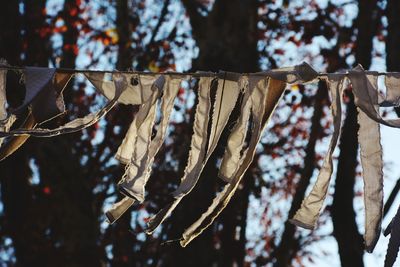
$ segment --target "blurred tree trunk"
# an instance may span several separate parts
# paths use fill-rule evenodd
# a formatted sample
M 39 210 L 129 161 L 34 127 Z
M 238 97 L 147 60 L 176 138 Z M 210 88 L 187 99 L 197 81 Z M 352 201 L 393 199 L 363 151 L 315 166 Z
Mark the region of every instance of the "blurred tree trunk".
M 353 207 L 355 177 L 356 173 L 358 148 L 357 133 L 358 131 L 357 112 L 351 92 L 350 95 L 350 100 L 347 106 L 347 115 L 343 127 L 340 142 L 340 155 L 339 155 L 334 197 L 332 207 L 332 218 L 334 230 L 333 234 L 338 243 L 340 257 L 342 266 L 363 266 L 363 256 L 364 252 L 363 239 L 359 232 L 355 219 L 356 215 Z M 359 13 L 354 25 L 358 31 L 355 52 L 356 62 L 362 64 L 367 70 L 371 63 L 371 57 L 373 45 L 372 41 L 376 32 L 378 20 L 377 15 L 377 0 L 360 1 L 359 2 Z
M 52 258 L 63 266 L 100 266 L 102 253 L 98 248 L 99 229 L 97 207 L 95 206 L 93 189 L 95 185 L 94 180 L 87 172 L 88 166 L 83 164 L 82 155 L 85 155 L 84 151 L 91 151 L 91 141 L 84 141 L 89 137 L 81 137 L 85 133 L 79 132 L 78 133 L 45 139 L 35 140 L 38 144 L 35 154 L 37 166 L 40 174 L 41 186 L 48 189 L 44 206 L 50 215 L 49 222 L 49 234 L 52 239 L 53 245 L 57 251 L 57 255 L 49 255 L 42 260 L 50 263 Z M 63 43 L 60 67 L 65 68 L 75 68 L 75 63 L 78 52 L 78 47 L 77 43 L 79 35 L 78 29 L 80 12 L 80 1 L 74 0 L 65 0 L 63 9 L 59 14 L 67 30 L 61 34 Z M 67 110 L 78 110 L 77 116 L 82 116 L 90 110 L 86 103 L 81 103 L 76 100 L 77 91 L 73 79 L 63 92 Z M 57 125 L 73 117 L 68 115 L 56 120 Z
M 129 267 L 135 265 L 135 254 L 134 254 L 135 238 L 129 231 L 131 228 L 131 220 L 132 218 L 130 209 L 117 221 L 119 222 L 113 225 L 112 234 L 114 238 L 113 243 L 113 258 L 111 264 L 114 267 Z M 132 53 L 130 45 L 132 36 L 132 30 L 130 26 L 130 21 L 129 16 L 130 10 L 128 6 L 128 0 L 116 0 L 116 9 L 117 13 L 116 24 L 117 31 L 119 38 L 118 43 L 117 70 L 126 70 L 132 68 Z M 121 132 L 126 132 L 131 122 L 132 106 L 122 105 L 118 105 L 114 109 L 115 116 L 119 117 L 122 121 L 121 126 Z M 117 183 L 121 175 L 119 175 L 114 182 Z M 114 127 L 114 125 L 109 124 L 105 127 Z M 104 140 L 108 140 L 107 135 Z
M 400 1 L 392 0 L 388 0 L 387 3 L 386 11 L 388 22 L 387 30 L 386 51 L 386 61 L 387 71 L 400 71 L 400 51 L 399 47 L 400 43 L 400 27 L 399 29 L 400 22 L 400 18 L 399 14 L 400 8 Z
M 43 259 L 54 252 L 45 235 L 46 228 L 44 224 L 45 218 L 41 217 L 40 201 L 37 197 L 41 192 L 37 192 L 31 185 L 32 172 L 29 164 L 32 144 L 29 143 L 4 161 L 0 163 L 1 182 L 1 194 L 5 217 L 7 218 L 4 233 L 12 238 L 16 261 L 16 266 L 48 266 L 43 264 Z M 43 12 L 46 1 L 29 1 L 25 5 L 25 14 L 20 14 L 20 1 L 9 1 L 0 9 L 0 18 L 1 22 L 0 29 L 0 57 L 6 59 L 11 65 L 47 65 L 48 56 L 50 52 L 47 38 L 40 38 L 39 33 L 45 24 L 45 16 Z M 11 106 L 15 107 L 21 103 L 24 91 L 19 82 L 19 77 L 11 70 L 8 75 L 7 88 L 7 93 Z M 16 124 L 23 122 L 17 121 Z M 20 32 L 24 33 L 22 37 Z
M 257 1 L 223 0 L 216 0 L 212 9 L 207 16 L 201 15 L 198 10 L 200 3 L 192 0 L 182 0 L 189 16 L 194 38 L 199 48 L 199 57 L 193 61 L 192 71 L 207 70 L 214 71 L 223 70 L 239 72 L 253 72 L 258 70 L 257 33 Z M 254 184 L 254 180 L 250 174 L 246 174 L 242 186 L 235 195 L 231 202 L 223 212 L 217 222 L 191 243 L 187 248 L 183 249 L 176 244 L 171 245 L 167 256 L 163 258 L 163 266 L 202 266 L 210 266 L 218 264 L 218 266 L 243 266 L 246 240 L 245 235 L 248 201 L 250 189 Z M 216 161 L 223 151 L 221 148 L 217 148 L 204 169 L 198 184 L 172 216 L 169 234 L 169 238 L 174 239 L 179 237 L 184 229 L 196 220 L 211 202 L 215 194 L 216 183 L 221 184 L 218 177 L 218 171 L 216 167 Z M 221 139 L 221 143 L 226 142 L 227 133 L 225 132 Z M 182 159 L 182 169 L 186 161 Z
M 324 109 L 323 101 L 328 97 L 327 93 L 328 91 L 324 82 L 320 82 L 317 92 L 314 99 L 314 111 L 312 119 L 309 141 L 305 150 L 305 154 L 304 165 L 299 182 L 296 189 L 288 215 L 288 219 L 292 218 L 300 207 L 310 181 L 316 166 L 315 147 L 323 129 L 320 122 L 323 115 L 323 107 Z M 284 229 L 280 242 L 274 253 L 276 260 L 274 266 L 284 267 L 285 266 L 289 266 L 300 248 L 299 240 L 295 237 L 296 227 L 287 220 Z

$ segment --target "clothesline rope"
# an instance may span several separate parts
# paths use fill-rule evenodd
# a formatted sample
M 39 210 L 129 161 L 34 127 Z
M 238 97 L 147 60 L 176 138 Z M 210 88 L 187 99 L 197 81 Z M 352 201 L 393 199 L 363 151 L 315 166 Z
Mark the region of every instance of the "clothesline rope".
M 223 78 L 224 73 L 235 73 L 228 71 L 221 70 L 218 72 L 205 71 L 195 72 L 175 72 L 171 71 L 163 72 L 141 71 L 127 70 L 123 71 L 119 70 L 95 70 L 87 69 L 89 70 L 82 69 L 60 68 L 53 68 L 57 71 L 67 73 L 96 73 L 119 74 L 127 74 L 150 75 L 168 75 L 184 77 L 186 76 L 199 77 L 216 77 Z M 387 75 L 400 74 L 400 72 L 392 72 L 370 71 L 367 70 L 363 72 L 368 75 L 377 75 L 382 76 Z M 318 72 L 316 76 L 321 78 L 326 77 L 329 75 L 349 75 L 350 72 L 346 70 L 347 71 L 341 72 L 330 73 L 326 72 Z M 14 66 L 6 66 L 2 65 L 4 66 L 0 66 L 0 70 L 8 70 L 23 71 L 26 67 Z M 248 72 L 240 73 L 243 75 L 252 75 L 261 76 L 266 75 L 267 71 L 265 72 L 261 71 L 252 73 Z M 284 71 L 295 75 L 296 71 Z

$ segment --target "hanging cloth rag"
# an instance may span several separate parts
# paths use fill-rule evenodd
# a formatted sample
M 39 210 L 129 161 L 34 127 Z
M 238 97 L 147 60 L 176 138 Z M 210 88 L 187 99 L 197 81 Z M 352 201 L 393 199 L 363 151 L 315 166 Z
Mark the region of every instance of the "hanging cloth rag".
M 16 117 L 12 115 L 10 116 L 9 117 L 6 109 L 7 100 L 6 95 L 6 82 L 7 70 L 3 69 L 4 70 L 0 70 L 0 131 L 7 132 L 8 132 L 14 122 L 16 118 Z M 0 138 L 0 147 L 1 147 L 4 140 L 4 138 Z M 0 155 L 0 160 L 1 162 L 2 158 Z M 1 149 L 0 152 L 1 154 Z
M 52 69 L 33 67 L 27 67 L 24 71 L 26 82 L 26 92 L 23 103 L 20 107 L 16 108 L 13 113 L 7 120 L 8 129 L 0 129 L 0 132 L 9 132 L 10 127 L 16 119 L 16 114 L 19 114 L 29 106 L 28 114 L 19 129 L 23 129 L 30 130 L 35 128 L 40 122 L 44 122 L 52 119 L 65 111 L 65 107 L 62 95 L 62 93 L 72 76 L 72 73 L 65 73 L 60 71 L 56 72 Z M 4 146 L 0 148 L 0 162 L 13 153 L 26 142 L 30 135 L 21 135 L 19 136 L 12 136 Z M 41 106 L 45 106 L 44 110 Z
M 228 140 L 232 136 L 236 136 L 241 129 L 247 129 L 247 120 L 249 109 L 252 117 L 252 130 L 248 146 L 245 150 L 239 162 L 240 166 L 235 172 L 233 177 L 229 178 L 225 177 L 224 179 L 230 181 L 218 195 L 214 199 L 211 205 L 205 213 L 203 213 L 199 219 L 185 230 L 180 241 L 181 246 L 184 247 L 200 234 L 208 227 L 227 205 L 235 192 L 245 172 L 250 165 L 254 157 L 256 147 L 261 137 L 261 134 L 269 118 L 276 106 L 284 91 L 286 83 L 278 80 L 254 76 L 250 76 L 247 90 L 250 94 L 248 101 L 250 105 L 244 105 L 247 110 L 242 111 L 238 123 L 245 125 L 235 126 Z M 232 150 L 233 147 L 237 147 L 233 141 L 227 143 L 233 146 L 227 150 Z
M 146 233 L 151 234 L 171 213 L 185 196 L 191 192 L 196 185 L 203 169 L 214 150 L 227 123 L 230 115 L 236 103 L 239 93 L 239 85 L 240 75 L 233 73 L 223 73 L 224 79 L 219 79 L 213 109 L 211 123 L 211 128 L 208 140 L 208 147 L 206 147 L 207 139 L 207 132 L 209 121 L 208 119 L 211 107 L 210 98 L 210 93 L 213 79 L 209 77 L 201 78 L 199 82 L 198 103 L 196 108 L 195 119 L 193 128 L 194 132 L 192 137 L 188 161 L 185 171 L 180 184 L 173 194 L 174 200 L 161 210 L 154 216 L 150 219 Z
M 298 226 L 308 229 L 314 229 L 320 213 L 323 203 L 327 195 L 329 184 L 333 169 L 333 165 L 332 156 L 340 135 L 341 127 L 341 114 L 342 116 L 341 104 L 342 94 L 344 89 L 345 75 L 329 75 L 325 80 L 328 86 L 331 97 L 331 112 L 333 119 L 333 135 L 326 155 L 316 181 L 311 191 L 303 201 L 300 208 L 293 217 L 290 222 Z
M 139 110 L 135 116 L 126 135 L 118 149 L 118 150 L 115 156 L 117 160 L 124 164 L 130 164 L 132 156 L 135 150 L 135 143 L 137 136 L 137 132 L 146 119 L 149 121 L 148 117 L 151 110 L 155 108 L 155 104 L 160 93 L 160 91 L 163 87 L 165 82 L 165 77 L 157 75 L 155 76 L 139 77 L 139 88 L 136 89 L 136 91 L 144 91 L 142 94 L 149 95 L 142 104 L 139 108 Z
M 357 67 L 349 71 L 349 78 L 354 77 L 351 81 L 353 88 L 353 92 L 355 99 L 355 105 L 361 110 L 370 118 L 375 121 L 390 127 L 400 128 L 400 119 L 383 119 L 379 113 L 379 106 L 388 107 L 393 106 L 397 106 L 399 102 L 400 91 L 399 86 L 398 74 L 389 75 L 385 81 L 387 89 L 387 96 L 385 97 L 379 94 L 377 83 L 375 78 L 373 79 L 370 77 L 377 77 L 379 73 L 366 74 L 362 66 L 358 65 Z
M 364 191 L 365 217 L 365 228 L 364 239 L 367 252 L 372 252 L 380 236 L 383 210 L 383 170 L 382 147 L 380 141 L 380 124 L 375 120 L 381 118 L 379 114 L 378 97 L 377 75 L 367 75 L 360 65 L 349 72 L 349 78 L 353 86 L 355 101 L 358 111 L 358 122 L 360 126 L 358 134 L 358 141 L 360 145 L 361 164 L 363 169 Z
M 133 145 L 131 149 L 133 149 L 130 161 L 127 167 L 124 175 L 118 184 L 120 191 L 124 194 L 141 202 L 144 201 L 144 185 L 139 182 L 134 178 L 142 175 L 147 167 L 146 163 L 148 159 L 149 149 L 151 141 L 152 132 L 155 122 L 158 98 L 164 85 L 165 78 L 161 75 L 158 80 L 162 80 L 162 84 L 158 85 L 161 87 L 154 86 L 154 92 L 150 99 L 150 105 L 148 115 L 141 120 L 139 116 L 137 121 L 134 120 L 130 128 L 126 139 L 132 139 Z M 124 142 L 121 146 L 127 145 Z
M 154 82 L 159 76 L 150 74 L 146 75 L 132 74 L 120 74 L 126 77 L 128 84 L 127 90 L 122 93 L 118 100 L 118 103 L 125 104 L 138 105 L 147 102 L 152 94 L 152 90 L 150 90 Z M 103 94 L 106 98 L 110 100 L 114 98 L 116 91 L 115 84 L 111 81 L 106 81 L 105 78 L 106 74 L 103 72 L 91 72 L 85 74 L 89 81 L 94 85 L 97 90 Z
M 161 120 L 155 136 L 150 142 L 148 146 L 148 152 L 147 157 L 144 157 L 145 160 L 140 160 L 142 167 L 138 168 L 144 170 L 141 172 L 137 172 L 137 176 L 123 181 L 119 186 L 127 186 L 134 191 L 135 198 L 129 197 L 125 197 L 120 201 L 111 207 L 106 213 L 109 222 L 112 223 L 116 220 L 131 206 L 136 202 L 141 202 L 144 200 L 145 190 L 145 186 L 150 176 L 154 159 L 159 150 L 164 142 L 168 126 L 169 120 L 173 107 L 175 99 L 180 87 L 181 82 L 183 78 L 169 76 L 165 76 L 165 85 L 162 93 L 160 114 L 161 116 Z M 128 177 L 132 172 L 128 167 L 124 176 Z M 133 162 L 135 159 L 133 156 L 132 158 Z
M 122 92 L 126 90 L 128 84 L 125 77 L 118 74 L 114 74 L 113 78 L 114 80 L 116 91 L 114 98 L 108 102 L 105 106 L 98 111 L 94 113 L 89 114 L 82 118 L 78 118 L 71 121 L 65 124 L 54 129 L 40 128 L 34 128 L 30 129 L 26 128 L 20 128 L 6 132 L 0 132 L 0 137 L 12 136 L 19 135 L 29 135 L 37 137 L 50 137 L 79 131 L 88 127 L 92 125 L 102 118 L 106 114 L 117 104 L 117 101 L 122 93 Z M 36 121 L 36 117 L 33 115 L 34 120 Z

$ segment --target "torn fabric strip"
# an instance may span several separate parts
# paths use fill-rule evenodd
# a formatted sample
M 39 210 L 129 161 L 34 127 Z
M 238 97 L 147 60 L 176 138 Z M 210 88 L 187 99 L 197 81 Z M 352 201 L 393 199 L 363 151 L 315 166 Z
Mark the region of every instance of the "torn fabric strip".
M 151 88 L 154 82 L 158 77 L 158 75 L 150 75 L 128 74 L 120 74 L 125 76 L 128 82 L 127 90 L 123 92 L 118 100 L 118 103 L 136 105 L 141 104 L 147 102 L 152 94 Z M 89 80 L 96 88 L 100 92 L 107 98 L 110 100 L 114 98 L 116 91 L 115 84 L 111 81 L 105 80 L 106 73 L 100 72 L 89 72 L 85 74 Z
M 133 191 L 135 196 L 134 200 L 141 202 L 144 200 L 145 186 L 150 176 L 153 162 L 156 155 L 164 142 L 167 130 L 169 120 L 173 107 L 175 98 L 179 90 L 182 78 L 174 78 L 167 75 L 161 101 L 161 109 L 160 111 L 162 118 L 155 137 L 151 140 L 148 146 L 148 153 L 145 159 L 140 162 L 142 166 L 141 171 L 137 172 L 136 177 L 128 177 L 132 173 L 128 166 L 126 174 L 126 178 L 124 182 L 120 183 L 120 186 L 124 186 Z M 120 201 L 118 206 L 107 211 L 107 216 L 111 223 L 120 217 L 129 207 L 136 202 L 125 198 Z M 132 158 L 133 161 L 138 159 Z M 124 209 L 120 208 L 124 206 Z
M 196 110 L 194 126 L 194 133 L 192 137 L 191 146 L 189 154 L 189 158 L 184 175 L 179 186 L 173 194 L 175 199 L 152 218 L 149 222 L 146 232 L 150 234 L 163 222 L 176 207 L 185 196 L 191 192 L 197 183 L 203 169 L 216 146 L 223 130 L 228 122 L 229 116 L 235 106 L 239 93 L 239 86 L 238 82 L 239 76 L 235 76 L 233 81 L 225 79 L 219 79 L 213 110 L 211 122 L 211 131 L 209 136 L 208 149 L 205 146 L 207 142 L 208 116 L 210 109 L 210 90 L 212 79 L 208 78 L 200 79 L 199 86 L 199 101 Z
M 372 84 L 373 80 L 372 80 L 367 77 L 374 77 L 378 76 L 378 73 L 374 74 L 369 74 L 367 75 L 361 65 L 359 65 L 349 72 L 349 77 L 354 77 L 351 81 L 353 88 L 353 93 L 355 97 L 355 105 L 363 111 L 369 117 L 375 121 L 390 127 L 400 128 L 400 119 L 383 119 L 379 113 L 378 106 L 380 97 L 378 91 L 377 84 Z M 397 100 L 396 95 L 399 95 L 398 83 L 396 83 L 395 79 L 398 75 L 392 75 L 386 82 L 388 96 L 381 106 L 389 107 L 387 106 L 395 106 L 399 104 L 397 101 L 390 103 L 390 99 Z
M 149 150 L 151 140 L 152 132 L 155 122 L 157 107 L 157 103 L 163 84 L 153 94 L 150 102 L 152 103 L 147 116 L 144 119 L 140 126 L 133 125 L 137 127 L 136 134 L 132 137 L 134 146 L 130 161 L 127 167 L 125 174 L 119 183 L 118 182 L 119 189 L 122 193 L 141 202 L 144 201 L 144 185 L 141 180 L 136 179 L 142 174 L 143 174 L 148 166 L 146 164 L 148 160 Z M 164 84 L 164 76 L 158 79 L 162 79 Z M 133 124 L 138 122 L 134 120 Z M 129 132 L 131 135 L 133 132 Z
M 150 96 L 142 103 L 129 128 L 127 133 L 118 149 L 118 150 L 115 156 L 117 160 L 124 164 L 130 163 L 135 147 L 134 143 L 137 135 L 137 131 L 148 116 L 151 109 L 156 102 L 160 90 L 163 86 L 165 81 L 163 76 L 147 76 L 146 80 L 142 80 L 140 76 L 139 81 L 141 81 L 140 86 L 137 90 L 143 91 L 147 92 L 145 94 Z
M 0 132 L 0 137 L 12 136 L 19 135 L 29 135 L 39 137 L 50 137 L 79 131 L 88 127 L 95 123 L 112 109 L 117 103 L 117 101 L 122 92 L 127 88 L 127 82 L 125 77 L 118 75 L 114 75 L 114 82 L 117 89 L 114 98 L 106 104 L 103 108 L 98 111 L 94 113 L 89 114 L 82 118 L 78 118 L 61 126 L 54 129 L 38 128 L 26 129 L 28 128 L 21 128 L 17 129 L 7 132 Z M 37 118 L 34 116 L 35 122 Z
M 160 82 L 155 84 L 156 79 L 159 79 L 158 75 L 151 78 L 152 83 L 145 87 L 141 87 L 140 90 L 146 90 L 151 92 L 151 97 L 144 102 L 139 108 L 121 144 L 118 149 L 117 153 L 114 157 L 118 160 L 123 164 L 131 164 L 131 159 L 135 154 L 136 142 L 139 129 L 147 117 L 150 111 L 154 106 L 157 99 L 159 93 L 158 86 L 161 86 Z M 121 217 L 123 213 L 127 211 L 130 206 L 139 201 L 137 199 L 127 196 L 121 200 L 113 205 L 110 209 L 106 211 L 106 215 L 109 223 L 113 223 Z M 124 175 L 119 183 L 124 183 L 129 170 L 130 165 L 127 165 L 125 171 Z M 139 101 L 138 99 L 131 101 Z
M 372 75 L 366 76 L 363 68 L 357 68 L 349 72 L 349 78 L 353 86 L 355 101 L 356 104 L 361 104 L 366 98 L 369 103 L 368 108 L 365 113 L 361 107 L 358 107 L 358 122 L 360 126 L 358 134 L 358 139 L 360 146 L 361 163 L 363 171 L 364 191 L 365 217 L 365 228 L 364 239 L 367 252 L 372 252 L 380 236 L 383 210 L 383 170 L 382 147 L 380 141 L 380 124 L 368 116 L 372 114 L 379 114 L 379 107 L 371 103 L 378 103 L 377 75 Z M 365 80 L 370 87 L 364 88 L 360 87 Z
M 251 94 L 249 101 L 251 101 L 251 111 L 253 119 L 252 124 L 252 131 L 248 147 L 243 153 L 243 155 L 240 161 L 240 166 L 230 181 L 218 195 L 214 198 L 213 202 L 206 212 L 202 214 L 200 218 L 188 228 L 185 231 L 180 242 L 181 246 L 184 247 L 205 230 L 214 220 L 226 206 L 235 192 L 245 172 L 250 165 L 254 157 L 256 147 L 261 137 L 261 134 L 270 116 L 275 108 L 285 89 L 285 82 L 280 81 L 267 78 L 261 78 L 249 76 L 249 86 L 252 86 L 254 80 L 257 80 L 256 84 L 254 88 L 249 87 Z M 239 122 L 243 122 L 244 120 L 239 119 Z M 241 115 L 246 116 L 243 112 Z
M 7 101 L 6 94 L 6 82 L 7 70 L 0 70 L 0 131 L 8 132 L 10 126 L 7 120 L 7 114 L 6 105 Z M 1 146 L 4 138 L 0 138 L 0 148 Z
M 54 72 L 54 69 L 38 68 L 28 68 L 25 69 L 26 87 L 26 94 L 22 105 L 13 112 L 17 114 L 29 106 L 29 110 L 28 114 L 20 128 L 21 129 L 30 130 L 35 128 L 39 122 L 47 121 L 55 117 L 65 111 L 65 107 L 62 95 L 62 92 L 70 80 L 73 74 L 60 72 Z M 13 153 L 26 142 L 30 135 L 21 135 L 19 136 L 12 136 L 3 147 L 0 148 L 0 162 Z M 7 126 L 4 130 L 0 128 L 0 132 L 9 132 L 10 128 L 16 119 L 16 116 L 12 113 L 7 120 Z M 46 107 L 42 111 L 42 106 Z M 40 77 L 42 73 L 44 77 Z
M 190 179 L 200 171 L 201 165 L 205 155 L 207 136 L 208 116 L 211 107 L 210 98 L 210 89 L 213 78 L 208 77 L 200 78 L 198 89 L 198 103 L 196 108 L 195 117 L 193 128 L 194 132 L 192 136 L 187 166 L 185 167 L 184 175 L 181 179 L 181 185 L 185 180 Z M 169 205 L 158 212 L 149 222 L 146 232 L 151 233 L 161 224 L 179 202 L 180 199 L 170 203 Z
M 344 83 L 344 76 L 330 75 L 326 80 L 331 96 L 332 103 L 331 104 L 331 111 L 333 119 L 333 133 L 328 150 L 319 173 L 316 182 L 313 187 L 312 190 L 302 202 L 300 209 L 296 213 L 290 222 L 298 226 L 308 229 L 314 229 L 327 194 L 328 189 L 333 169 L 333 165 L 332 156 L 338 140 L 339 138 L 341 127 L 341 117 L 342 113 L 341 106 L 341 101 Z

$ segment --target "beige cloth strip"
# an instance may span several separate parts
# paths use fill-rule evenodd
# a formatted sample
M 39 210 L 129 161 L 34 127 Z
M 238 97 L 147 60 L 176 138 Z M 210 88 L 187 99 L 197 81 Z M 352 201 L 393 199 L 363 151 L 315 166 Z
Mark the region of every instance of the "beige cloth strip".
M 252 103 L 249 99 L 251 95 L 249 88 L 249 83 L 248 78 L 246 75 L 245 83 L 242 88 L 246 88 L 245 89 L 241 105 L 241 114 L 230 135 L 228 139 L 227 144 L 221 164 L 219 172 L 219 177 L 225 181 L 229 183 L 234 174 L 240 166 L 240 154 L 243 148 L 245 140 L 248 127 L 248 123 L 250 116 Z
M 9 120 L 7 120 L 7 114 L 6 105 L 7 101 L 6 96 L 6 80 L 7 70 L 0 70 L 0 131 L 7 132 L 9 131 L 9 127 L 11 127 L 10 123 L 9 125 Z M 0 138 L 0 148 L 4 140 L 4 138 Z
M 394 106 L 392 105 L 399 106 L 400 104 L 400 73 L 389 73 L 385 76 L 386 94 L 385 101 L 383 102 L 389 106 Z M 381 106 L 387 106 L 381 103 L 380 103 Z
M 152 91 L 149 89 L 153 86 L 154 82 L 158 77 L 158 75 L 149 75 L 129 74 L 121 74 L 125 76 L 128 82 L 128 88 L 121 95 L 118 100 L 119 103 L 126 104 L 130 104 L 135 105 L 144 103 L 149 100 L 150 96 L 152 95 Z M 114 98 L 116 91 L 115 84 L 111 81 L 105 81 L 104 79 L 105 73 L 97 72 L 87 73 L 86 75 L 89 80 L 96 88 L 99 91 L 106 97 L 110 100 Z
M 211 130 L 207 152 L 201 151 L 202 160 L 198 162 L 193 161 L 189 161 L 180 185 L 174 193 L 173 193 L 175 200 L 162 210 L 149 222 L 149 226 L 146 231 L 149 233 L 153 232 L 165 219 L 186 195 L 190 193 L 197 183 L 203 169 L 214 150 L 227 123 L 230 115 L 236 103 L 239 93 L 239 85 L 238 81 L 219 80 L 214 105 L 211 126 Z M 196 118 L 194 127 L 195 133 L 192 138 L 192 144 L 195 145 L 198 138 L 196 132 L 200 133 L 201 127 L 196 126 Z M 208 120 L 203 122 L 206 126 L 202 131 L 202 146 L 205 146 L 205 138 L 207 138 L 207 130 Z M 206 85 L 202 86 L 206 90 L 210 91 L 211 81 L 208 81 Z M 190 154 L 197 151 L 192 145 Z M 204 150 L 207 148 L 203 147 L 200 149 Z M 210 106 L 207 109 L 209 114 Z M 200 104 L 200 96 L 199 98 L 199 106 Z M 210 96 L 208 92 L 208 99 Z M 198 106 L 199 109 L 202 108 Z
M 269 78 L 261 79 L 254 88 L 249 88 L 251 91 L 251 110 L 253 117 L 253 129 L 248 147 L 244 152 L 240 163 L 240 167 L 234 175 L 234 176 L 219 194 L 214 198 L 213 202 L 206 212 L 202 214 L 200 218 L 185 231 L 180 242 L 181 246 L 184 247 L 200 234 L 208 227 L 227 205 L 235 192 L 245 172 L 248 168 L 253 160 L 257 145 L 261 137 L 262 131 L 276 106 L 284 91 L 286 83 L 281 81 L 275 80 Z M 253 78 L 259 80 L 259 78 L 250 76 L 250 85 Z
M 366 112 L 358 106 L 358 122 L 360 126 L 358 134 L 358 139 L 360 146 L 361 163 L 363 171 L 364 189 L 365 219 L 365 228 L 364 239 L 367 252 L 372 252 L 380 236 L 383 210 L 383 171 L 382 148 L 380 141 L 380 124 L 368 116 Z M 355 102 L 360 104 L 359 98 L 362 98 L 361 93 L 368 94 L 370 106 L 369 112 L 373 111 L 375 114 L 379 114 L 379 109 L 377 105 L 372 105 L 371 103 L 378 103 L 377 76 L 370 75 L 366 76 L 363 70 L 358 68 L 349 73 L 349 77 L 353 85 L 353 89 L 358 93 L 355 96 Z M 371 87 L 369 88 L 360 88 L 359 85 L 360 80 L 366 80 Z M 372 88 L 375 90 L 370 90 Z
M 198 89 L 198 103 L 196 109 L 195 118 L 193 128 L 194 132 L 192 136 L 187 166 L 186 166 L 183 177 L 181 179 L 181 185 L 178 187 L 182 188 L 182 184 L 187 180 L 195 179 L 195 176 L 200 172 L 202 163 L 206 153 L 207 131 L 211 106 L 210 99 L 210 89 L 213 79 L 214 78 L 208 77 L 200 78 Z M 154 216 L 150 220 L 146 232 L 150 234 L 159 226 L 178 204 L 182 198 L 178 198 L 162 209 Z
M 135 192 L 143 194 L 140 199 L 144 199 L 144 188 L 151 173 L 152 165 L 153 164 L 155 155 L 156 155 L 163 143 L 165 138 L 169 120 L 173 107 L 175 98 L 179 90 L 182 78 L 172 78 L 167 75 L 163 93 L 161 107 L 161 114 L 162 118 L 155 137 L 151 142 L 149 146 L 149 151 L 146 162 L 143 166 L 147 167 L 143 173 L 138 173 L 138 176 L 131 179 L 135 179 L 133 189 L 138 188 L 140 190 Z M 132 205 L 136 202 L 139 202 L 139 200 L 134 201 L 129 197 L 125 197 L 119 202 L 115 204 L 106 212 L 109 222 L 112 223 L 116 220 Z
M 137 129 L 133 131 L 129 131 L 129 138 L 133 140 L 133 151 L 128 165 L 125 174 L 119 183 L 119 188 L 121 192 L 127 196 L 134 198 L 141 202 L 144 201 L 144 186 L 143 181 L 136 179 L 139 177 L 145 172 L 147 165 L 146 165 L 148 158 L 153 126 L 154 126 L 156 115 L 158 98 L 162 88 L 160 85 L 159 89 L 154 92 L 150 99 L 151 105 L 148 113 L 141 124 L 135 124 L 139 121 L 133 121 L 133 126 Z M 163 76 L 158 79 L 162 79 L 165 81 Z M 137 134 L 133 135 L 135 131 Z
M 53 82 L 54 92 L 57 96 L 55 100 L 56 101 L 56 105 L 60 111 L 65 110 L 64 102 L 63 100 L 62 93 L 68 83 L 73 75 L 70 73 L 56 72 L 53 78 Z M 4 141 L 3 138 L 0 138 L 0 162 L 6 158 L 13 153 L 25 143 L 29 137 L 29 135 L 21 135 L 19 136 L 12 136 L 7 142 L 4 146 L 1 146 L 2 141 Z M 20 128 L 25 129 L 32 129 L 36 127 L 37 123 L 36 119 L 33 114 L 31 107 L 28 114 Z M 13 124 L 17 118 L 13 113 L 5 121 L 5 127 L 0 127 L 0 132 L 3 131 L 8 132 Z M 35 105 L 40 107 L 40 105 Z M 4 97 L 5 100 L 5 94 Z
M 106 114 L 115 106 L 120 95 L 124 92 L 127 87 L 127 82 L 125 77 L 118 74 L 114 74 L 114 80 L 116 91 L 114 98 L 107 103 L 103 108 L 98 111 L 94 113 L 89 114 L 82 118 L 78 118 L 61 126 L 54 129 L 41 128 L 23 129 L 17 129 L 7 132 L 0 132 L 0 137 L 12 136 L 19 135 L 29 135 L 39 137 L 50 137 L 79 131 L 88 127 L 94 124 Z
M 118 149 L 115 158 L 124 164 L 130 164 L 132 156 L 134 152 L 136 139 L 138 130 L 146 119 L 150 111 L 156 103 L 160 90 L 164 86 L 165 78 L 162 76 L 155 76 L 151 78 L 153 82 L 150 86 L 147 82 L 150 80 L 148 76 L 145 84 L 145 82 L 141 83 L 139 90 L 147 91 L 151 93 L 150 98 L 143 102 L 138 112 L 135 116 L 126 135 Z
M 214 150 L 227 123 L 230 115 L 235 105 L 238 98 L 240 89 L 244 88 L 246 81 L 246 77 L 244 76 L 238 80 L 240 81 L 223 80 L 219 80 L 213 110 L 211 132 L 209 137 L 209 141 L 206 158 L 208 158 Z
M 353 91 L 355 98 L 355 102 L 356 106 L 362 110 L 366 115 L 375 121 L 383 124 L 387 126 L 392 127 L 400 128 L 400 119 L 390 119 L 384 120 L 379 113 L 377 107 L 379 96 L 378 98 L 378 94 L 377 84 L 372 84 L 370 79 L 368 77 L 378 76 L 378 74 L 372 75 L 367 75 L 361 65 L 359 65 L 350 71 L 349 72 L 349 77 L 353 86 Z M 386 83 L 387 88 L 388 92 L 388 96 L 393 96 L 393 94 L 398 94 L 398 88 L 396 83 L 392 80 L 390 81 L 393 83 Z M 393 106 L 397 104 L 397 102 L 393 103 L 389 103 L 389 97 L 386 102 L 387 103 L 383 103 L 383 106 Z M 394 74 L 392 79 L 396 77 Z
M 331 97 L 331 111 L 333 119 L 333 134 L 330 142 L 329 147 L 316 181 L 311 191 L 303 201 L 300 208 L 293 217 L 290 222 L 298 226 L 308 229 L 314 229 L 320 214 L 324 201 L 326 197 L 333 169 L 333 163 L 332 156 L 340 135 L 341 127 L 341 117 L 342 113 L 341 106 L 342 93 L 344 89 L 345 76 L 329 76 L 326 80 Z

